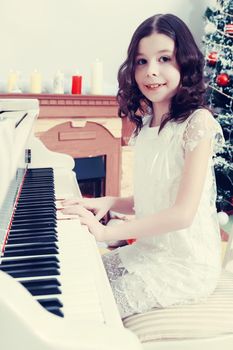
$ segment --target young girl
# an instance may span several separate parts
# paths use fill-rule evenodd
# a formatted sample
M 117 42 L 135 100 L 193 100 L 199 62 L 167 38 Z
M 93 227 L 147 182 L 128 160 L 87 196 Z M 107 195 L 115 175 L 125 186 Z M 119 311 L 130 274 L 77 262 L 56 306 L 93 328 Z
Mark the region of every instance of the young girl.
M 215 289 L 221 268 L 220 251 L 220 237 L 215 206 L 215 184 L 212 168 L 212 158 L 217 146 L 222 143 L 222 133 L 220 127 L 204 104 L 203 64 L 204 60 L 189 30 L 183 21 L 171 14 L 159 14 L 147 19 L 136 29 L 128 49 L 128 56 L 120 68 L 118 76 L 119 84 L 118 98 L 120 115 L 128 116 L 137 126 L 134 134 L 135 152 L 135 164 L 134 193 L 132 197 L 126 198 L 105 197 L 94 199 L 81 199 L 66 201 L 64 213 L 78 215 L 82 223 L 88 226 L 90 232 L 95 236 L 97 241 L 120 240 L 132 238 L 136 239 L 134 244 L 119 248 L 103 256 L 103 260 L 122 319 L 132 314 L 145 312 L 154 307 L 160 308 L 180 304 L 198 302 L 206 298 Z M 135 213 L 135 219 L 115 226 L 104 226 L 99 221 L 110 209 L 127 214 Z

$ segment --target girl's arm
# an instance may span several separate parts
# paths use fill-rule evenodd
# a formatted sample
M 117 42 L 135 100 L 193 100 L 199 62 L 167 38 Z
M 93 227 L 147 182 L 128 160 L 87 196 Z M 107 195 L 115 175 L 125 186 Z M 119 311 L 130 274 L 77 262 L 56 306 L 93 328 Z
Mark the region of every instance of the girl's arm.
M 131 197 L 123 197 L 125 198 L 117 197 L 112 197 L 113 199 L 113 206 L 112 204 L 111 210 L 124 214 L 128 214 L 129 215 L 134 214 L 134 200 L 133 196 L 129 196 Z

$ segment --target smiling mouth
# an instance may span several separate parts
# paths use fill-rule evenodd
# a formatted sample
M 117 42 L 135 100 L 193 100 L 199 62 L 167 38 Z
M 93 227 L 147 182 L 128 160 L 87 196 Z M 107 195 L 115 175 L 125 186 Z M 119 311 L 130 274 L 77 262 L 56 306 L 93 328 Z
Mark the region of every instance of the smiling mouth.
M 146 84 L 145 86 L 146 88 L 151 90 L 156 89 L 162 86 L 166 85 L 166 83 L 162 83 L 164 84 Z

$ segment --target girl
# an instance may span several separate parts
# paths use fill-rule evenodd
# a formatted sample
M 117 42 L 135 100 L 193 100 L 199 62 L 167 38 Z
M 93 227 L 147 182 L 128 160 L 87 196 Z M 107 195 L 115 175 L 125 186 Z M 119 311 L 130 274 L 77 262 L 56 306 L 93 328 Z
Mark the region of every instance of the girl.
M 122 318 L 149 310 L 154 307 L 167 307 L 172 305 L 197 302 L 204 299 L 215 289 L 221 268 L 220 251 L 220 236 L 215 207 L 215 185 L 212 169 L 212 158 L 217 146 L 222 143 L 222 135 L 220 127 L 204 104 L 203 64 L 204 60 L 189 30 L 183 21 L 171 14 L 160 14 L 147 19 L 136 29 L 128 49 L 128 56 L 120 68 L 118 76 L 119 86 L 118 97 L 120 116 L 128 116 L 136 125 L 134 136 L 135 150 L 135 165 L 134 196 L 127 198 L 104 197 L 95 199 L 79 199 L 65 202 L 64 213 L 78 215 L 82 223 L 88 226 L 89 230 L 95 237 L 97 241 L 136 239 L 134 244 L 119 248 L 103 256 L 103 260 L 113 291 Z M 127 214 L 135 213 L 135 219 L 115 226 L 103 226 L 99 221 L 110 209 Z

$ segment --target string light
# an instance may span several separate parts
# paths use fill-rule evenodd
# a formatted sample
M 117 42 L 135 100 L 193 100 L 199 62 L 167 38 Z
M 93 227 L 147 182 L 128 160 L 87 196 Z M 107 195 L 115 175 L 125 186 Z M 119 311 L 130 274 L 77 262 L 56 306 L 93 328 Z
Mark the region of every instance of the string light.
M 209 84 L 208 86 L 212 89 L 213 89 L 223 95 L 227 97 L 232 100 L 233 100 L 233 97 L 230 96 L 226 94 L 220 90 L 216 88 L 212 85 Z

